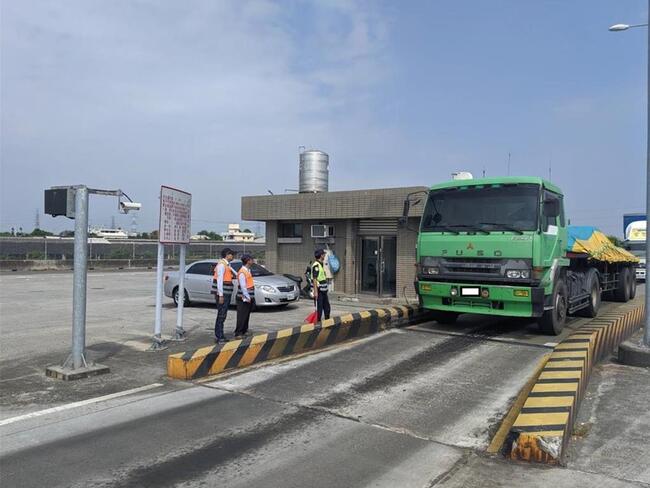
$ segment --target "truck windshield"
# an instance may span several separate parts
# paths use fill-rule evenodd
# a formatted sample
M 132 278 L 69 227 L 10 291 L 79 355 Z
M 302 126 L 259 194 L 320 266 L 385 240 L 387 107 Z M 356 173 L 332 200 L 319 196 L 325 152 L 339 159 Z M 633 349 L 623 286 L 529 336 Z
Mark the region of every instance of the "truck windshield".
M 429 195 L 422 219 L 421 231 L 443 231 L 450 229 L 457 231 L 470 231 L 478 229 L 493 231 L 515 231 L 536 230 L 538 226 L 539 200 L 540 186 L 533 184 L 518 184 L 494 186 L 455 188 L 432 190 Z

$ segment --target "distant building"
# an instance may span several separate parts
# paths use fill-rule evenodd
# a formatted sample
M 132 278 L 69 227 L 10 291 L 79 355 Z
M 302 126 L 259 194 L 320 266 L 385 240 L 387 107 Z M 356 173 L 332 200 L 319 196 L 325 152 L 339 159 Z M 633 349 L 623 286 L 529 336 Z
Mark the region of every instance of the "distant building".
M 127 239 L 128 237 L 127 233 L 123 230 L 119 228 L 117 229 L 112 229 L 101 228 L 97 229 L 90 229 L 89 232 L 99 238 L 112 239 Z
M 251 232 L 242 231 L 239 224 L 229 224 L 227 232 L 221 234 L 224 242 L 255 242 L 255 233 Z

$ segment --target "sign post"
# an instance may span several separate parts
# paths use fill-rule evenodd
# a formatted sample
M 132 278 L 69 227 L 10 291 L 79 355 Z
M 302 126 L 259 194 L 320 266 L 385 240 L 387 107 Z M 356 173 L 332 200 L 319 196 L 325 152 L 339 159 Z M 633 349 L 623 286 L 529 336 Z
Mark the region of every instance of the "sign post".
M 157 350 L 166 349 L 165 341 L 162 340 L 162 307 L 163 285 L 164 249 L 165 244 L 180 244 L 179 280 L 176 294 L 177 308 L 177 320 L 175 332 L 172 340 L 183 341 L 186 337 L 186 332 L 183 327 L 183 310 L 185 299 L 185 290 L 184 286 L 186 247 L 190 243 L 191 227 L 191 193 L 165 186 L 161 186 L 160 199 L 159 240 L 156 280 L 156 311 L 153 342 L 150 350 Z

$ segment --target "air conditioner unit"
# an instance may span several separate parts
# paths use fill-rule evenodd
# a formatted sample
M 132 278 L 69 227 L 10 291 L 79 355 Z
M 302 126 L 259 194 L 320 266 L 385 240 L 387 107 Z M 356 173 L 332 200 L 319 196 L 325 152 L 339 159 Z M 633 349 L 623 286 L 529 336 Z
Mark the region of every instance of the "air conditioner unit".
M 311 228 L 311 237 L 314 238 L 324 238 L 328 237 L 328 226 L 324 225 L 312 225 Z

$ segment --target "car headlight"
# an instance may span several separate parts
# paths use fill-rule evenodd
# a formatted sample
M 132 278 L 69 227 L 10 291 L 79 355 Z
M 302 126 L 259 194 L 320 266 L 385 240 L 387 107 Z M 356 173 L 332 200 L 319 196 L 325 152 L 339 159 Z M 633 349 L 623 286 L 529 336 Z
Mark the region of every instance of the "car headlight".
M 277 290 L 273 287 L 268 285 L 262 285 L 261 287 L 260 285 L 260 290 L 264 292 L 271 293 L 275 293 L 276 291 Z
M 521 279 L 526 279 L 530 277 L 530 270 L 507 270 L 506 272 L 506 276 L 507 278 L 516 279 L 523 278 Z

